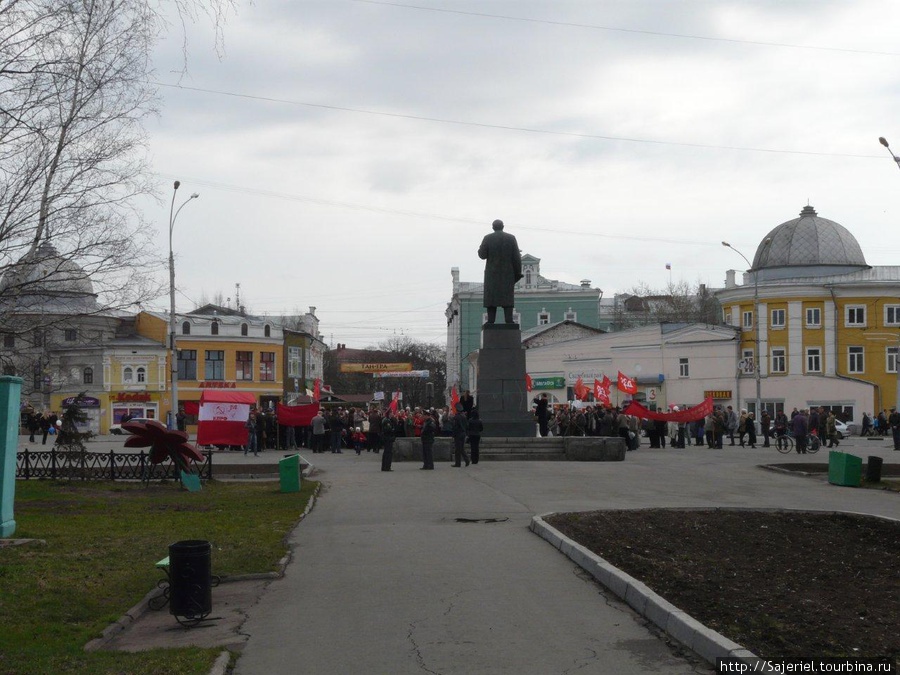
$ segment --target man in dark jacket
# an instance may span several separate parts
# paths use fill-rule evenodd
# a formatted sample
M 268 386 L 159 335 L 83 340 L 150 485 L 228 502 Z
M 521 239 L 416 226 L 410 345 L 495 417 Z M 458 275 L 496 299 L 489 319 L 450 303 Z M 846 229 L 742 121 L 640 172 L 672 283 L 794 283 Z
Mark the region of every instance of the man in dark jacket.
M 464 459 L 466 467 L 471 463 L 465 449 L 465 443 L 468 430 L 468 419 L 464 413 L 462 405 L 458 403 L 456 406 L 456 413 L 453 417 L 452 422 L 452 432 L 454 443 L 454 457 L 455 463 L 451 466 L 458 467 L 462 466 L 460 461 Z
M 381 434 L 383 445 L 383 449 L 381 467 L 381 471 L 391 471 L 392 459 L 392 452 L 393 444 L 397 434 L 396 430 L 398 421 L 392 417 L 391 412 L 387 411 L 381 422 Z
M 515 283 L 522 278 L 521 255 L 515 236 L 503 232 L 503 221 L 495 220 L 492 225 L 494 232 L 485 236 L 478 251 L 479 258 L 486 260 L 484 279 L 483 306 L 487 308 L 487 324 L 495 324 L 497 307 L 503 307 L 506 324 L 513 324 L 514 290 Z

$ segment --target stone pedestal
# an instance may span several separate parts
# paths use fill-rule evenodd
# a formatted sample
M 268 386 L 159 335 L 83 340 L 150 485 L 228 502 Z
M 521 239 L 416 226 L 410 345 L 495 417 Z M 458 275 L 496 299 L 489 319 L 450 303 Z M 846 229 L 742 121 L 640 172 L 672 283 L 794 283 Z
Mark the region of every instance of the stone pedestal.
M 16 528 L 13 510 L 15 491 L 16 458 L 18 445 L 20 398 L 23 379 L 3 375 L 0 379 L 0 538 L 11 537 Z
M 482 346 L 478 356 L 477 407 L 484 426 L 483 437 L 534 437 L 536 433 L 535 421 L 531 413 L 526 386 L 526 362 L 525 351 L 521 344 L 519 324 L 487 324 L 483 325 Z

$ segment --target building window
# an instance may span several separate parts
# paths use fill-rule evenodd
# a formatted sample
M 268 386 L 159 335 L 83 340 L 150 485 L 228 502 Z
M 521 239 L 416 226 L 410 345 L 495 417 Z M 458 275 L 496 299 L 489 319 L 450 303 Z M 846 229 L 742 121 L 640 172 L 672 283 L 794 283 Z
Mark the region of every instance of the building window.
M 732 321 L 732 316 L 730 312 L 726 312 L 725 314 L 724 312 L 724 324 L 727 325 L 731 325 Z
M 271 326 L 267 324 L 266 324 L 264 328 L 264 337 L 271 337 Z
M 806 308 L 806 326 L 809 328 L 817 328 L 821 327 L 821 308 Z
M 83 369 L 83 384 L 93 384 L 93 370 L 90 366 Z
M 577 315 L 575 311 L 571 310 L 571 308 L 569 308 L 565 314 L 565 320 L 568 321 L 573 321 L 573 322 L 577 320 Z
M 3 339 L 3 344 L 4 348 L 11 349 L 15 348 L 15 336 L 12 334 L 4 334 Z
M 742 325 L 744 329 L 749 329 L 753 327 L 753 311 L 746 311 L 742 313 L 743 319 Z
M 864 355 L 864 351 L 863 347 L 848 347 L 848 372 L 853 373 L 865 373 Z
M 77 341 L 77 329 L 64 329 L 64 341 L 69 342 L 73 342 Z
M 545 311 L 541 311 L 538 315 L 538 325 L 548 325 L 550 322 L 550 314 Z
M 755 371 L 755 350 L 751 349 L 742 349 L 742 357 L 739 366 L 743 374 L 753 374 Z
M 898 347 L 886 347 L 886 372 L 891 373 L 897 373 L 897 365 Z
M 209 334 L 212 335 L 218 335 L 219 333 L 219 323 L 218 321 L 214 321 L 210 324 L 209 329 Z
M 205 355 L 205 380 L 210 381 L 224 380 L 224 350 L 206 350 Z
M 526 287 L 530 287 L 532 284 L 532 273 L 530 269 L 525 271 L 525 283 Z
M 186 321 L 182 323 L 182 334 L 185 335 L 190 335 L 191 333 L 191 326 L 190 322 Z
M 246 323 L 242 323 L 241 326 L 241 336 L 248 336 L 248 330 L 249 332 L 248 324 Z
M 771 373 L 786 373 L 786 352 L 785 348 L 772 348 L 771 355 Z
M 253 379 L 253 352 L 249 351 L 238 351 L 236 354 L 236 380 L 244 380 L 248 381 Z
M 866 324 L 866 307 L 863 305 L 848 305 L 845 309 L 845 325 L 849 327 L 864 327 Z
M 129 384 L 134 381 L 134 373 L 132 367 L 125 367 L 123 370 L 123 374 L 122 379 L 123 383 Z
M 261 352 L 260 357 L 260 381 L 275 381 L 275 352 Z
M 197 380 L 197 350 L 178 350 L 177 373 L 177 380 L 184 380 L 193 381 Z
M 900 305 L 884 305 L 884 326 L 900 326 Z
M 689 377 L 689 358 L 683 357 L 679 359 L 679 377 L 685 378 Z
M 143 367 L 138 367 L 136 370 L 136 381 L 139 383 L 146 383 L 146 369 Z
M 785 309 L 774 309 L 771 313 L 771 324 L 772 328 L 785 328 Z
M 821 349 L 817 347 L 815 348 L 806 348 L 806 373 L 818 373 L 822 371 L 821 364 Z
M 301 348 L 296 346 L 290 346 L 288 349 L 288 377 L 299 378 L 301 375 L 301 365 L 302 361 Z

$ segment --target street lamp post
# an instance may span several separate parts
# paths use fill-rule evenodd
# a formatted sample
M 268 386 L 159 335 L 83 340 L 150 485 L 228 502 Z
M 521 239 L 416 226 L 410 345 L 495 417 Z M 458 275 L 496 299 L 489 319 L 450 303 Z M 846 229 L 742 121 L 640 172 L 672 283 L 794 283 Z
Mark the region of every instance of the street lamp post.
M 172 199 L 170 207 L 169 232 L 169 270 L 170 292 L 170 389 L 171 403 L 167 421 L 167 425 L 170 430 L 176 428 L 176 417 L 178 409 L 177 358 L 176 339 L 175 288 L 175 276 L 173 242 L 173 231 L 175 222 L 180 211 L 189 201 L 199 197 L 199 193 L 194 193 L 174 211 L 174 205 L 180 181 L 176 180 L 174 183 Z
M 897 378 L 895 394 L 895 402 L 894 406 L 900 411 L 900 334 L 898 334 L 898 352 L 895 358 L 895 363 L 897 374 Z M 900 158 L 891 151 L 888 141 L 883 137 L 879 137 L 879 141 L 887 150 L 896 164 L 900 169 Z
M 756 407 L 754 416 L 758 421 L 762 412 L 761 395 L 761 373 L 759 363 L 761 356 L 760 331 L 759 299 L 758 284 L 758 270 L 754 269 L 752 264 L 745 255 L 735 248 L 728 242 L 722 241 L 722 245 L 729 248 L 737 253 L 744 259 L 753 275 L 754 283 L 754 317 L 756 352 L 754 362 L 756 393 Z M 762 245 L 766 246 L 771 243 L 771 238 L 767 238 Z

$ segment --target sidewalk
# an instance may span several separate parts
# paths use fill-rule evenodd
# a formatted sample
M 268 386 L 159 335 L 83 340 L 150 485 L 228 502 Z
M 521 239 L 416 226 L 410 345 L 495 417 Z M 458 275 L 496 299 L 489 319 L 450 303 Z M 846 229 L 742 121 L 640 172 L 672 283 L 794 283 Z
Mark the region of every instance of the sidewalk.
M 846 510 L 900 517 L 900 499 L 893 493 L 829 486 L 824 480 L 786 475 L 757 468 L 759 464 L 827 460 L 827 450 L 815 456 L 781 455 L 773 449 L 726 448 L 720 451 L 701 448 L 631 451 L 624 462 L 602 463 L 548 462 L 486 462 L 460 470 L 441 463 L 434 472 L 421 472 L 415 463 L 395 464 L 391 474 L 378 471 L 378 455 L 316 455 L 324 489 L 315 510 L 291 536 L 294 557 L 283 579 L 271 583 L 241 629 L 250 638 L 234 672 L 243 675 L 270 673 L 563 673 L 709 673 L 712 668 L 676 647 L 668 645 L 628 608 L 592 582 L 566 558 L 527 529 L 532 515 L 553 511 L 684 506 L 748 506 Z M 890 449 L 859 439 L 842 443 L 840 449 L 896 462 Z

